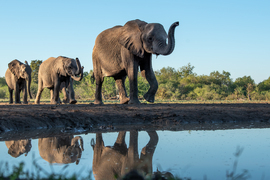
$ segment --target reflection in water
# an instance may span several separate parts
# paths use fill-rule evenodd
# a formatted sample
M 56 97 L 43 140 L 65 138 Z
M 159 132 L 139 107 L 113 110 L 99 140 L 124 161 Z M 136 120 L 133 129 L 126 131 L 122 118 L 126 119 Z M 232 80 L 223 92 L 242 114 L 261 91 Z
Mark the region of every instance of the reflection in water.
M 154 174 L 157 168 L 162 171 L 168 171 L 176 177 L 195 179 L 228 179 L 237 175 L 246 175 L 246 169 L 251 180 L 264 179 L 270 179 L 270 175 L 269 171 L 270 165 L 270 135 L 270 128 L 266 129 L 241 129 L 227 130 L 205 131 L 157 131 L 153 130 L 141 131 L 132 130 L 124 132 L 109 132 L 81 134 L 81 138 L 77 135 L 63 137 L 62 133 L 53 138 L 47 138 L 50 136 L 40 136 L 39 139 L 23 140 L 17 141 L 18 138 L 12 141 L 0 141 L 0 169 L 2 163 L 8 162 L 8 167 L 11 171 L 14 166 L 18 167 L 21 162 L 25 163 L 24 172 L 28 172 L 36 177 L 40 175 L 41 179 L 48 177 L 46 172 L 71 178 L 73 174 L 78 174 L 81 178 L 91 176 L 91 179 L 95 179 L 92 173 L 93 167 L 96 179 L 113 179 L 105 177 L 107 174 L 120 176 L 133 168 L 137 168 L 145 176 Z M 68 154 L 68 150 L 63 150 L 73 145 L 72 149 L 80 148 L 72 156 L 75 160 L 69 164 L 56 164 L 55 156 L 58 154 L 63 160 L 64 152 Z M 27 156 L 21 155 L 14 159 L 8 152 L 7 146 L 13 154 L 28 154 Z M 238 146 L 244 149 L 242 154 L 238 153 L 233 154 Z M 33 162 L 43 169 L 43 171 L 34 168 Z M 4 175 L 8 175 L 11 172 L 3 169 Z M 75 165 L 77 160 L 80 160 L 79 165 Z M 49 162 L 55 162 L 55 164 L 50 164 Z M 85 148 L 83 145 L 82 139 L 83 139 Z
M 145 176 L 151 176 L 153 172 L 152 167 L 152 163 L 153 155 L 155 151 L 158 141 L 158 136 L 156 131 L 147 131 L 148 135 L 149 135 L 150 139 L 146 146 L 143 148 L 139 158 L 138 149 L 138 131 L 133 129 L 130 133 L 129 147 L 128 149 L 125 140 L 126 131 L 120 131 L 116 140 L 113 146 L 105 146 L 102 136 L 102 133 L 96 133 L 96 144 L 92 138 L 91 143 L 94 151 L 93 164 L 93 173 L 95 177 L 95 180 L 106 179 L 115 179 L 115 177 L 120 177 L 132 170 L 136 169 L 140 173 Z
M 76 165 L 79 164 L 83 149 L 83 140 L 80 135 L 76 137 L 70 136 L 66 136 L 64 137 L 58 137 L 40 138 L 38 141 L 38 145 L 39 153 L 42 158 L 50 163 L 64 163 L 62 164 L 74 163 L 76 160 Z M 79 143 L 80 140 L 80 145 Z
M 7 147 L 9 149 L 8 151 L 8 155 L 9 153 L 12 157 L 16 158 L 25 153 L 25 155 L 26 157 L 29 151 L 30 151 L 32 146 L 31 144 L 31 140 L 29 139 L 25 139 L 23 140 L 19 140 L 5 141 L 5 143 Z

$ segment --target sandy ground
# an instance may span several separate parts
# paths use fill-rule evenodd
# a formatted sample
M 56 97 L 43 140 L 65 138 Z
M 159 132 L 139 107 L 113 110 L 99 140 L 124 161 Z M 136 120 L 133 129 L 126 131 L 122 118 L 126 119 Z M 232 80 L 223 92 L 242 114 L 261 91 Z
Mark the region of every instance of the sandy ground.
M 64 105 L 54 105 L 46 104 L 36 105 L 32 104 L 26 105 L 11 105 L 3 103 L 0 106 L 0 140 L 10 137 L 9 133 L 20 132 L 39 132 L 44 131 L 48 132 L 52 129 L 54 134 L 57 128 L 59 132 L 66 133 L 70 132 L 77 133 L 83 132 L 110 131 L 116 131 L 129 128 L 146 129 L 152 128 L 164 130 L 197 130 L 201 129 L 206 130 L 224 129 L 236 128 L 269 127 L 270 121 L 270 105 L 266 103 L 213 104 L 169 104 L 163 103 L 132 105 L 110 104 L 100 105 L 86 104 Z

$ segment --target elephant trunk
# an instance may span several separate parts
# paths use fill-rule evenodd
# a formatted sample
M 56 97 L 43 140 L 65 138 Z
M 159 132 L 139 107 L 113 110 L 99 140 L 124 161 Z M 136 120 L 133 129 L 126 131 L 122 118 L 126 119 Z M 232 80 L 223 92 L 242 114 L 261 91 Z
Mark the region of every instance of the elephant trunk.
M 164 55 L 168 55 L 172 53 L 174 49 L 175 45 L 175 39 L 174 35 L 175 29 L 179 24 L 179 22 L 176 22 L 172 24 L 169 29 L 168 36 L 168 43 L 160 53 L 160 54 Z
M 81 66 L 80 62 L 78 58 L 76 58 L 77 72 L 76 70 L 75 75 L 79 75 L 81 71 Z
M 82 66 L 81 69 L 80 76 L 79 77 L 73 76 L 70 77 L 76 81 L 81 81 L 83 77 L 83 72 L 84 66 Z
M 30 99 L 33 99 L 31 93 L 30 89 L 31 83 L 31 77 L 30 75 L 26 81 L 27 83 L 27 89 Z

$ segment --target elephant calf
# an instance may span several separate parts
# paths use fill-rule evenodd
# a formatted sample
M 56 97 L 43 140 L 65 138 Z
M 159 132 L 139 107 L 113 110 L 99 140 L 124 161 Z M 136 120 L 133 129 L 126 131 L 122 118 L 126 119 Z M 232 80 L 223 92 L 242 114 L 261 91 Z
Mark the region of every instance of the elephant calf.
M 23 103 L 26 104 L 28 103 L 27 98 L 27 90 L 30 97 L 32 100 L 32 96 L 30 91 L 31 79 L 31 72 L 32 72 L 31 68 L 25 60 L 25 64 L 16 59 L 15 59 L 8 64 L 8 68 L 5 74 L 6 83 L 7 83 L 9 91 L 10 97 L 9 103 L 12 104 L 13 102 L 13 89 L 15 92 L 15 104 L 19 104 L 21 103 L 20 98 L 20 92 L 23 91 Z
M 66 87 L 68 87 L 70 100 L 69 101 L 70 104 L 74 104 L 78 101 L 75 100 L 75 96 L 73 86 L 73 82 L 71 79 L 78 81 L 82 80 L 83 74 L 82 68 L 78 58 L 74 59 L 62 56 L 60 56 L 56 58 L 52 57 L 46 60 L 40 65 L 38 75 L 38 90 L 37 95 L 35 101 L 36 105 L 40 103 L 41 94 L 44 88 L 47 87 L 51 92 L 51 104 L 56 104 L 60 103 L 59 100 L 59 94 L 61 83 L 63 83 L 64 82 Z M 81 75 L 78 78 L 77 75 Z
M 12 141 L 14 140 L 9 141 L 5 141 L 5 143 L 8 149 L 9 149 L 8 152 L 11 156 L 16 158 L 25 153 L 25 155 L 26 157 L 28 153 L 31 149 L 32 148 L 31 139 L 23 139 L 25 140 L 20 140 Z
M 76 162 L 76 165 L 78 165 L 81 157 L 82 151 L 84 151 L 83 144 L 83 140 L 81 136 L 78 136 L 74 137 L 72 135 L 68 136 L 62 137 L 57 137 L 39 138 L 38 143 L 39 153 L 42 158 L 50 163 L 58 163 L 65 164 L 72 163 Z M 79 143 L 80 140 L 80 145 Z

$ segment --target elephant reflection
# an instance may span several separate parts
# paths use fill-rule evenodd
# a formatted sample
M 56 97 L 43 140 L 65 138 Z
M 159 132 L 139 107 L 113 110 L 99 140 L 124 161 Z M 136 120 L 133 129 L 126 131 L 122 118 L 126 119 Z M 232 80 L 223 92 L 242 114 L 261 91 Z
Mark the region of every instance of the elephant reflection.
M 26 157 L 29 151 L 30 151 L 32 146 L 31 144 L 31 140 L 30 139 L 27 139 L 23 140 L 19 140 L 5 141 L 5 143 L 7 147 L 9 150 L 8 149 L 8 154 L 12 155 L 11 156 L 16 158 L 25 153 L 25 155 Z
M 62 164 L 74 163 L 76 160 L 76 164 L 80 164 L 79 163 L 83 149 L 83 140 L 81 136 L 74 137 L 72 136 L 67 136 L 65 137 L 59 137 L 39 138 L 38 143 L 39 153 L 42 158 L 50 163 L 64 163 Z M 80 145 L 79 143 L 80 140 Z
M 139 172 L 145 176 L 152 174 L 152 160 L 155 149 L 158 142 L 158 134 L 154 131 L 146 131 L 150 137 L 148 144 L 142 149 L 140 158 L 138 152 L 138 131 L 132 130 L 134 131 L 130 131 L 130 136 L 129 147 L 128 149 L 125 142 L 125 138 L 126 132 L 121 130 L 118 135 L 117 139 L 113 146 L 104 146 L 103 138 L 102 137 L 102 133 L 96 133 L 96 144 L 92 138 L 91 143 L 94 151 L 93 164 L 93 172 L 96 180 L 109 179 L 115 179 L 115 177 L 120 177 L 130 171 L 135 169 Z

